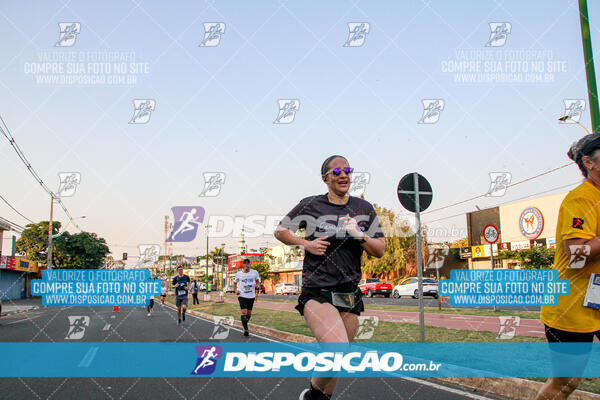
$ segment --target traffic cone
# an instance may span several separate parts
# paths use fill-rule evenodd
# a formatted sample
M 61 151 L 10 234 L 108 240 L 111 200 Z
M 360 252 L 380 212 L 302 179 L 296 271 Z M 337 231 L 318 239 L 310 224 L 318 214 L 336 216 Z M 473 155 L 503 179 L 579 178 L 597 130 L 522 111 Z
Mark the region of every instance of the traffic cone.
M 113 306 L 113 312 L 119 312 L 119 306 Z

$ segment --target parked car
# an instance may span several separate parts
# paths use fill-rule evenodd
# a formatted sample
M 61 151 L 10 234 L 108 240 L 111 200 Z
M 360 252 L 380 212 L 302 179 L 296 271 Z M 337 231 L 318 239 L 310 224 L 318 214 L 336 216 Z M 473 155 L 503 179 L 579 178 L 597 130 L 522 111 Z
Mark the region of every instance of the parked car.
M 287 295 L 294 294 L 298 294 L 299 290 L 298 286 L 291 283 L 281 283 L 275 286 L 275 294 Z
M 392 284 L 390 283 L 380 281 L 379 278 L 368 278 L 365 280 L 361 280 L 358 285 L 358 286 L 362 293 L 367 295 L 367 297 L 373 297 L 373 295 L 382 295 L 387 298 L 391 296 L 392 290 Z
M 235 293 L 234 289 L 232 285 L 229 285 L 225 286 L 225 293 Z
M 399 298 L 402 296 L 410 296 L 414 298 L 418 298 L 419 293 L 418 288 L 418 278 L 412 277 L 404 280 L 394 287 L 393 292 L 393 298 Z M 438 283 L 436 280 L 429 278 L 423 278 L 423 296 L 431 296 L 438 299 Z

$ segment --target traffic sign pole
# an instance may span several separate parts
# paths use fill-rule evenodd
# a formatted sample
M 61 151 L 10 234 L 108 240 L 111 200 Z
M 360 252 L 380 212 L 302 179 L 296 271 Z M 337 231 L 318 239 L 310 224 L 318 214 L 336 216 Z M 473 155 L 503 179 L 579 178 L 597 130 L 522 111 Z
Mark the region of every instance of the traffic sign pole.
M 495 226 L 490 224 L 484 227 L 484 239 L 488 242 L 490 246 L 490 250 L 491 268 L 493 271 L 495 268 L 494 264 L 493 251 L 493 244 L 497 242 L 499 238 L 499 229 Z M 498 312 L 497 306 L 494 305 L 493 310 Z
M 417 261 L 418 283 L 418 290 L 419 294 L 418 298 L 419 306 L 420 336 L 420 341 L 425 342 L 424 321 L 423 287 L 422 279 L 423 281 L 422 265 L 421 232 L 419 186 L 419 176 L 417 172 L 413 173 L 415 196 L 415 205 L 416 227 L 416 241 Z
M 424 177 L 415 172 L 407 174 L 400 180 L 397 190 L 398 199 L 404 208 L 415 213 L 416 223 L 416 248 L 417 256 L 418 290 L 419 308 L 420 332 L 420 341 L 425 342 L 423 290 L 423 266 L 422 253 L 420 212 L 426 210 L 431 203 L 433 195 L 430 183 Z

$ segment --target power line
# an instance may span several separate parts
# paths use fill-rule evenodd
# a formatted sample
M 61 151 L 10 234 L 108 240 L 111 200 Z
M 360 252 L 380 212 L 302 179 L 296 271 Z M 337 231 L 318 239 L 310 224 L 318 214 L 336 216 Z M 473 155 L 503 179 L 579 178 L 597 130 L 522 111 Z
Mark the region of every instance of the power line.
M 28 221 L 32 223 L 34 223 L 35 222 L 25 216 L 16 209 L 1 195 L 0 194 L 0 199 L 4 201 L 10 208 L 22 217 Z
M 80 227 L 75 223 L 73 218 L 60 198 L 53 193 L 33 168 L 31 164 L 27 159 L 25 155 L 16 142 L 14 138 L 10 132 L 1 115 L 0 116 L 0 120 L 2 124 L 0 127 L 0 131 L 7 139 L 23 163 L 29 171 L 34 178 L 40 185 L 61 207 L 69 219 L 72 224 L 80 231 L 82 231 Z
M 16 231 L 14 232 L 22 233 L 25 228 L 13 222 L 2 217 L 0 217 L 0 222 L 3 222 L 9 225 L 10 225 L 11 230 Z
M 525 179 L 515 183 L 504 186 L 506 188 L 512 187 L 538 178 L 542 176 L 556 171 L 569 166 L 575 164 L 573 161 L 569 163 L 565 164 L 556 168 L 546 171 L 534 176 Z M 470 198 L 441 207 L 421 213 L 422 215 L 432 213 L 458 205 L 463 204 L 468 202 L 479 198 L 486 197 L 489 193 L 490 192 Z
M 502 203 L 497 204 L 487 208 L 495 207 L 511 203 L 529 198 L 535 196 L 551 192 L 555 190 L 561 189 L 580 183 L 580 181 L 564 185 L 529 195 Z M 465 212 L 461 213 L 445 217 L 444 217 L 429 221 L 425 221 L 422 223 L 427 224 L 460 216 L 465 215 Z

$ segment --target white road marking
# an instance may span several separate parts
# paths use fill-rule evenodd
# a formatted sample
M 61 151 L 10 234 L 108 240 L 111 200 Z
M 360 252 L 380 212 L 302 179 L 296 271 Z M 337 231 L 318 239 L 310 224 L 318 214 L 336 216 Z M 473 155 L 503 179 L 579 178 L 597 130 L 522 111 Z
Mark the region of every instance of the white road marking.
M 107 323 L 106 323 L 102 330 L 104 331 L 108 331 L 110 329 L 111 325 Z
M 89 366 L 93 360 L 99 348 L 98 346 L 94 346 L 89 349 L 80 362 L 78 366 L 79 367 L 85 367 L 85 368 L 89 367 Z

